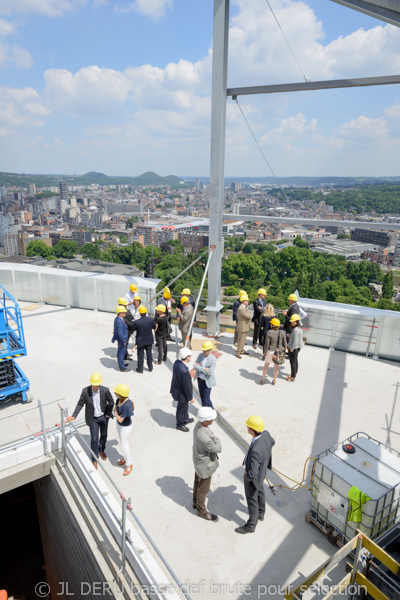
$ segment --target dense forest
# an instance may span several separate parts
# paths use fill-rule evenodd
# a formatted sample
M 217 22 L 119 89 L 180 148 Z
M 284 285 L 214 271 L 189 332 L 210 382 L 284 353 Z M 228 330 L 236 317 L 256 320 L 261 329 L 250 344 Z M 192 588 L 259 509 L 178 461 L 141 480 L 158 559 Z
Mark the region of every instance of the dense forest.
M 333 206 L 334 211 L 352 212 L 356 215 L 364 213 L 389 214 L 400 214 L 400 185 L 396 184 L 384 184 L 371 186 L 365 185 L 355 188 L 343 190 L 338 190 L 334 189 L 324 193 L 302 188 L 296 189 L 284 190 L 289 200 L 298 201 L 304 201 L 311 204 L 323 201 L 327 204 Z M 283 199 L 283 195 L 280 191 L 274 190 L 271 194 Z
M 400 310 L 400 303 L 393 303 L 393 273 L 384 274 L 378 263 L 347 261 L 338 255 L 327 255 L 309 250 L 307 242 L 298 237 L 293 245 L 278 251 L 274 243 L 245 243 L 243 239 L 231 238 L 226 241 L 226 248 L 232 253 L 223 261 L 221 277 L 225 298 L 229 299 L 243 289 L 247 291 L 251 300 L 255 299 L 259 287 L 267 288 L 267 300 L 278 308 L 286 307 L 288 295 L 297 289 L 302 297 L 394 310 Z M 121 247 L 111 243 L 103 251 L 100 243 L 86 244 L 80 251 L 84 257 L 118 263 L 134 265 L 145 272 L 146 276 L 160 278 L 159 290 L 194 261 L 196 257 L 192 254 L 185 256 L 180 242 L 176 240 L 165 244 L 160 248 L 150 245 L 144 248 L 137 242 Z M 39 241 L 33 241 L 27 247 L 27 256 L 41 255 L 49 260 L 56 257 L 73 258 L 77 253 L 76 243 L 69 241 L 61 241 L 52 248 Z M 177 297 L 183 288 L 188 287 L 193 291 L 199 288 L 208 253 L 203 248 L 204 257 L 177 281 L 172 290 Z M 382 298 L 374 303 L 369 283 L 382 283 Z

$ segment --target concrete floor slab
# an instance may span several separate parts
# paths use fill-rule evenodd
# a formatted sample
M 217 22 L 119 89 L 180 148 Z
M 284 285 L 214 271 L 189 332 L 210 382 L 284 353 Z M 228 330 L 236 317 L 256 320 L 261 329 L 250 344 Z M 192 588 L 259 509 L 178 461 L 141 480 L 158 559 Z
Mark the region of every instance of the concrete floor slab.
M 248 347 L 250 354 L 241 360 L 235 358 L 231 334 L 221 336 L 216 371 L 217 385 L 212 391 L 212 400 L 221 417 L 212 427 L 223 443 L 219 469 L 213 477 L 208 503 L 209 509 L 221 517 L 218 523 L 207 522 L 195 516 L 192 504 L 193 465 L 192 460 L 192 433 L 177 432 L 171 397 L 169 393 L 172 366 L 177 354 L 178 345 L 170 342 L 167 362 L 142 375 L 135 372 L 136 358 L 130 364 L 130 371 L 122 374 L 117 370 L 115 346 L 111 343 L 114 316 L 108 313 L 45 306 L 22 315 L 29 354 L 18 363 L 30 379 L 34 400 L 30 406 L 12 402 L 0 406 L 0 430 L 3 443 L 24 435 L 33 434 L 40 429 L 37 399 L 45 403 L 45 418 L 47 427 L 60 421 L 56 399 L 72 414 L 81 391 L 93 371 L 101 372 L 104 385 L 112 388 L 119 383 L 128 383 L 135 406 L 134 427 L 130 442 L 135 467 L 130 477 L 122 477 L 123 469 L 116 465 L 119 455 L 115 421 L 110 423 L 105 466 L 126 497 L 131 497 L 133 509 L 189 592 L 193 600 L 217 597 L 229 600 L 283 597 L 283 586 L 309 573 L 336 550 L 322 533 L 303 519 L 310 506 L 310 492 L 304 489 L 295 491 L 277 487 L 275 496 L 266 488 L 267 508 L 265 520 L 252 535 L 240 536 L 233 529 L 248 519 L 242 481 L 242 461 L 249 441 L 244 422 L 250 414 L 263 416 L 267 428 L 276 441 L 273 453 L 273 471 L 269 478 L 274 485 L 295 486 L 279 473 L 301 482 L 305 460 L 360 430 L 400 450 L 399 364 L 308 346 L 300 352 L 298 377 L 294 383 L 284 381 L 289 365 L 282 366 L 276 386 L 259 384 L 263 364 L 260 352 Z M 194 418 L 200 405 L 196 391 L 196 403 L 189 409 Z M 193 334 L 197 346 L 204 332 L 199 331 Z M 80 430 L 89 441 L 89 430 L 84 426 Z

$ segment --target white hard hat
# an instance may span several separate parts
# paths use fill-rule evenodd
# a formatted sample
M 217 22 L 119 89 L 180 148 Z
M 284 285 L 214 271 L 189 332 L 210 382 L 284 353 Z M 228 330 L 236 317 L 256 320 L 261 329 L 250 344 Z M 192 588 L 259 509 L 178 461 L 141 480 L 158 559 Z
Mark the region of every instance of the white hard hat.
M 190 349 L 186 347 L 183 347 L 179 352 L 179 359 L 181 360 L 185 360 L 187 357 L 192 355 L 192 353 Z
M 198 410 L 198 412 L 197 417 L 200 422 L 208 421 L 212 421 L 216 419 L 217 415 L 217 413 L 213 408 L 206 406 L 202 407 Z

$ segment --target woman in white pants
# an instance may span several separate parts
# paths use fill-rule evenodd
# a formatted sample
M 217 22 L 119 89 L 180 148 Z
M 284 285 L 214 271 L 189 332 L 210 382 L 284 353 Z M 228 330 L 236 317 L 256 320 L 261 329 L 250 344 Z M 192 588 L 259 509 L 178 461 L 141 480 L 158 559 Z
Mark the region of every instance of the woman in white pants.
M 132 429 L 132 420 L 131 418 L 134 414 L 134 404 L 129 398 L 129 387 L 124 384 L 119 384 L 113 389 L 117 397 L 116 404 L 114 408 L 114 414 L 117 420 L 117 430 L 120 441 L 120 448 L 123 458 L 118 460 L 118 465 L 125 465 L 125 470 L 123 474 L 125 476 L 129 475 L 133 468 L 131 457 L 129 439 Z

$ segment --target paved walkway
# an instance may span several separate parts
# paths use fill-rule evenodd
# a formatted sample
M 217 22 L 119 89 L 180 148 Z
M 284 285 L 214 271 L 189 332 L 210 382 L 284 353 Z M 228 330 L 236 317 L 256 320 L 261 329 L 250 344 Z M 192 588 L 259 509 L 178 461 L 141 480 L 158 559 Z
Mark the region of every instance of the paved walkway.
M 259 386 L 263 362 L 259 351 L 250 350 L 251 354 L 240 361 L 234 357 L 231 335 L 225 334 L 220 340 L 216 374 L 218 386 L 212 390 L 212 400 L 222 419 L 212 427 L 223 442 L 219 469 L 213 477 L 208 503 L 210 510 L 221 518 L 216 524 L 198 518 L 191 506 L 194 471 L 191 456 L 192 434 L 177 431 L 169 389 L 172 365 L 176 357 L 177 344 L 169 344 L 168 362 L 155 367 L 153 373 L 118 372 L 116 362 L 116 349 L 111 343 L 113 314 L 46 306 L 26 313 L 23 319 L 29 355 L 18 362 L 30 379 L 34 400 L 29 407 L 14 403 L 0 406 L 0 418 L 17 413 L 17 418 L 0 420 L 1 437 L 4 442 L 40 429 L 38 410 L 25 412 L 36 405 L 39 397 L 44 404 L 57 399 L 72 413 L 80 394 L 93 371 L 101 371 L 104 384 L 112 388 L 119 382 L 130 385 L 135 406 L 134 430 L 130 439 L 135 468 L 128 478 L 122 476 L 123 469 L 115 465 L 119 456 L 115 422 L 110 423 L 107 468 L 125 495 L 131 497 L 134 510 L 194 600 L 216 597 L 231 600 L 282 597 L 279 588 L 308 574 L 336 550 L 319 530 L 305 522 L 304 515 L 309 508 L 310 492 L 302 489 L 295 492 L 277 487 L 275 496 L 267 489 L 267 509 L 265 518 L 253 535 L 239 536 L 233 529 L 248 519 L 242 481 L 244 448 L 250 441 L 244 422 L 250 414 L 261 414 L 276 443 L 273 453 L 273 467 L 298 481 L 302 479 L 304 461 L 359 430 L 400 449 L 399 364 L 373 360 L 360 356 L 306 346 L 299 355 L 299 375 L 295 383 L 284 382 L 283 375 L 288 373 L 288 365 L 283 366 L 276 386 Z M 53 425 L 61 419 L 55 403 L 45 407 L 46 425 Z M 294 485 L 274 471 L 270 478 L 273 484 Z M 199 401 L 189 409 L 196 417 Z M 194 339 L 202 339 L 203 332 L 195 332 Z M 80 431 L 90 440 L 85 425 Z

